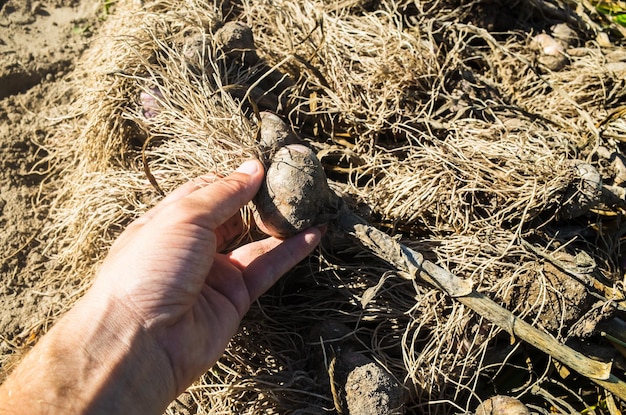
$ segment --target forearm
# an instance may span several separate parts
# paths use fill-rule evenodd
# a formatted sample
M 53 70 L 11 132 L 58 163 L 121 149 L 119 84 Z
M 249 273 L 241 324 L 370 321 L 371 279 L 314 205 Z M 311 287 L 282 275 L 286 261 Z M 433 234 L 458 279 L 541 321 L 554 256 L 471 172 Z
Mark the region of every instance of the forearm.
M 88 299 L 82 301 L 56 324 L 28 354 L 0 388 L 0 414 L 135 414 L 161 414 L 176 392 L 169 361 L 153 340 L 139 325 L 128 318 L 128 311 L 102 300 L 95 304 Z

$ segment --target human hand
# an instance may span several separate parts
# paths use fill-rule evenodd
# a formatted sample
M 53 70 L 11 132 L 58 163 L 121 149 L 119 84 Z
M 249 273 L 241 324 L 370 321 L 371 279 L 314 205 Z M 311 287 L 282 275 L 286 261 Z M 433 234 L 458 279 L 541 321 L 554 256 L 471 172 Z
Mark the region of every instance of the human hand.
M 84 396 L 91 382 L 101 395 L 82 403 L 92 408 L 102 408 L 115 400 L 116 409 L 128 413 L 154 413 L 165 406 L 219 359 L 250 305 L 282 275 L 312 251 L 320 240 L 320 230 L 311 229 L 286 240 L 270 238 L 245 245 L 225 254 L 220 253 L 242 230 L 242 221 L 238 210 L 256 194 L 264 175 L 262 165 L 257 161 L 250 161 L 243 164 L 235 173 L 209 184 L 187 183 L 172 193 L 146 214 L 131 224 L 113 245 L 92 286 L 81 301 L 42 340 L 41 353 L 50 358 L 70 350 L 85 349 L 86 363 L 78 379 L 87 378 L 77 387 Z M 124 405 L 124 400 L 118 395 L 126 393 L 149 402 L 136 412 Z M 66 364 L 77 366 L 80 360 L 73 356 L 75 361 Z
M 129 226 L 116 242 L 101 269 L 94 288 L 101 296 L 104 291 L 129 307 L 140 322 L 155 338 L 169 356 L 177 385 L 177 392 L 181 392 L 194 380 L 218 360 L 251 304 L 284 274 L 308 254 L 319 243 L 319 229 L 312 229 L 288 240 L 270 238 L 243 246 L 227 254 L 219 254 L 234 238 L 241 234 L 244 227 L 238 210 L 256 194 L 264 175 L 262 165 L 257 161 L 248 161 L 235 173 L 201 188 L 195 183 L 188 183 L 172 193 L 147 214 Z

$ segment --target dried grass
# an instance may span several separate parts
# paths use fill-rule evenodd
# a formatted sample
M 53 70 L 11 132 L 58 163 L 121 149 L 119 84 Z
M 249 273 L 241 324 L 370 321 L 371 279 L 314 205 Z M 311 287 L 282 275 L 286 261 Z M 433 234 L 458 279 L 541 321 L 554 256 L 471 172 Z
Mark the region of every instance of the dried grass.
M 612 217 L 589 212 L 571 222 L 558 222 L 564 203 L 581 186 L 570 160 L 593 161 L 608 185 L 616 175 L 610 161 L 596 156 L 599 145 L 619 154 L 626 127 L 620 118 L 596 127 L 624 96 L 623 80 L 607 69 L 604 50 L 594 43 L 586 19 L 578 20 L 581 53 L 559 72 L 541 70 L 529 45 L 531 34 L 518 30 L 496 35 L 463 20 L 472 9 L 459 3 L 437 2 L 428 8 L 415 2 L 245 1 L 236 6 L 237 19 L 252 28 L 258 53 L 270 67 L 289 76 L 294 86 L 273 93 L 287 97 L 277 108 L 317 151 L 335 187 L 356 210 L 380 227 L 403 234 L 403 242 L 462 277 L 472 279 L 478 289 L 506 305 L 513 313 L 541 327 L 548 318 L 556 325 L 547 328 L 560 339 L 566 337 L 569 324 L 584 316 L 586 309 L 568 309 L 568 295 L 559 291 L 574 273 L 562 272 L 557 282 L 547 277 L 546 265 L 559 252 L 567 254 L 573 270 L 575 254 L 585 251 L 595 262 L 594 272 L 604 277 L 605 292 L 595 293 L 600 302 L 613 284 L 624 285 L 620 262 L 621 209 L 605 205 Z M 54 219 L 45 235 L 58 266 L 49 275 L 50 283 L 68 291 L 66 309 L 86 287 L 113 240 L 125 225 L 157 202 L 160 196 L 144 170 L 144 158 L 150 174 L 163 192 L 210 170 L 223 175 L 256 153 L 254 111 L 240 92 L 259 81 L 264 62 L 245 69 L 226 59 L 212 38 L 224 20 L 222 7 L 198 0 L 160 2 L 119 2 L 73 75 L 72 83 L 82 91 L 69 116 L 46 145 L 64 184 L 51 194 Z M 497 328 L 438 291 L 396 275 L 395 270 L 347 240 L 326 240 L 318 252 L 283 279 L 250 311 L 221 361 L 188 390 L 184 405 L 174 402 L 167 413 L 211 413 L 323 413 L 334 406 L 327 377 L 329 360 L 319 359 L 324 347 L 308 333 L 325 320 L 347 324 L 362 350 L 390 370 L 407 390 L 407 412 L 442 413 L 471 410 L 494 390 L 488 379 L 524 376 L 524 381 L 500 392 L 515 393 L 538 407 L 545 404 L 535 393 L 547 377 L 551 363 L 501 334 Z M 159 114 L 145 118 L 138 95 L 143 91 L 159 102 Z M 553 3 L 527 2 L 537 14 Z M 590 273 L 584 289 L 597 290 Z M 618 289 L 610 299 L 624 301 Z M 545 253 L 540 257 L 526 242 Z M 570 226 L 578 236 L 567 236 Z

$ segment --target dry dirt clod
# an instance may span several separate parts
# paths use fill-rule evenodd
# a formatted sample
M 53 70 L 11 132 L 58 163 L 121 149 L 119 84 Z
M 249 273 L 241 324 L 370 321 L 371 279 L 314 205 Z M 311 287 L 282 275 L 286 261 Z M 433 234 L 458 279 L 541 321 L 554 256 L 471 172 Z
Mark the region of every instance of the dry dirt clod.
M 564 196 L 564 200 L 558 212 L 559 218 L 568 219 L 579 217 L 585 214 L 600 202 L 602 197 L 603 182 L 600 174 L 596 168 L 590 164 L 578 161 L 573 161 L 571 165 L 572 173 L 580 179 L 574 188 L 566 189 Z
M 339 377 L 345 376 L 345 385 L 343 389 L 345 393 L 345 415 L 394 415 L 403 413 L 403 391 L 397 381 L 380 365 L 360 353 L 353 352 L 342 355 L 337 364 L 337 368 Z
M 621 152 L 608 150 L 608 148 L 600 145 L 596 151 L 599 157 L 601 157 L 607 160 L 611 163 L 614 172 L 613 185 L 620 186 L 626 182 L 626 158 Z
M 241 22 L 226 22 L 215 34 L 215 42 L 230 62 L 246 70 L 251 76 L 245 84 L 244 95 L 237 98 L 252 98 L 259 108 L 275 111 L 286 107 L 288 99 L 286 90 L 294 85 L 293 80 L 287 75 L 272 67 L 258 55 L 254 42 L 252 29 Z M 232 91 L 234 96 L 239 92 Z
M 530 410 L 521 402 L 517 399 L 512 397 L 501 395 L 496 395 L 486 400 L 477 407 L 475 415 L 530 415 Z
M 251 28 L 239 22 L 228 22 L 215 33 L 215 40 L 222 51 L 230 58 L 248 65 L 255 65 L 259 60 L 255 47 L 253 34 Z
M 550 35 L 542 32 L 534 37 L 531 42 L 531 47 L 539 51 L 538 62 L 552 71 L 558 71 L 564 68 L 568 61 L 565 51 L 567 44 L 560 39 L 556 39 Z
M 209 54 L 209 45 L 210 41 L 208 37 L 205 33 L 199 33 L 185 39 L 182 48 L 182 55 L 190 68 L 201 68 L 205 66 L 206 62 L 206 58 Z

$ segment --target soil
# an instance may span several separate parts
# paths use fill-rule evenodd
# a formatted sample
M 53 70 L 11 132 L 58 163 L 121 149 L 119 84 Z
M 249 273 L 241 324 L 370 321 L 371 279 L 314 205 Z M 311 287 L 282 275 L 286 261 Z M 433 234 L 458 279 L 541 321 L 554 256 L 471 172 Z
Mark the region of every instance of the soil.
M 86 47 L 100 20 L 102 11 L 98 3 L 73 0 L 60 0 L 44 3 L 30 0 L 9 0 L 0 2 L 0 281 L 0 356 L 12 356 L 7 352 L 25 349 L 35 342 L 48 315 L 55 314 L 55 306 L 59 301 L 60 291 L 46 285 L 43 274 L 50 261 L 41 250 L 38 234 L 48 214 L 45 188 L 51 184 L 46 175 L 47 167 L 44 161 L 47 151 L 39 145 L 49 132 L 55 118 L 62 115 L 63 106 L 72 101 L 72 93 L 64 85 L 64 78 L 72 71 L 75 61 Z M 14 356 L 0 360 L 0 381 L 15 360 Z
M 33 345 L 63 308 L 73 287 L 60 287 L 46 280 L 46 273 L 50 268 L 58 269 L 53 252 L 44 251 L 41 229 L 50 222 L 52 208 L 48 193 L 58 179 L 50 176 L 46 148 L 42 143 L 52 134 L 55 123 L 64 116 L 64 111 L 82 91 L 73 91 L 67 82 L 78 59 L 97 35 L 97 29 L 107 17 L 110 0 L 91 2 L 83 0 L 52 0 L 46 3 L 28 0 L 0 0 L 0 282 L 0 382 L 29 347 Z M 368 356 L 352 350 L 358 342 L 351 338 L 341 342 L 336 338 L 349 336 L 350 330 L 330 324 L 328 336 L 314 331 L 313 339 L 343 344 L 332 350 L 338 353 L 335 381 L 339 387 L 340 404 L 348 409 L 345 413 L 366 413 L 373 408 L 375 413 L 395 413 L 405 398 L 398 382 Z M 583 319 L 578 319 L 580 311 L 589 307 L 589 298 L 585 285 L 568 277 L 560 264 L 575 261 L 577 257 L 544 262 L 539 271 L 559 294 L 547 293 L 542 318 L 556 325 L 543 324 L 549 329 L 558 330 L 557 318 L 562 315 L 575 330 L 575 335 L 584 337 L 593 331 L 604 310 L 595 310 Z M 492 30 L 503 30 L 514 23 L 502 17 L 512 14 L 506 7 L 490 8 L 479 25 Z M 535 303 L 542 294 L 529 282 L 510 292 L 505 302 Z M 190 395 L 182 395 L 174 405 L 174 413 L 195 413 L 197 404 Z M 325 364 L 329 348 L 324 355 L 311 357 L 311 366 L 319 371 L 321 381 L 331 383 Z M 275 97 L 270 106 L 276 107 L 279 98 Z M 565 305 L 571 314 L 563 313 Z

